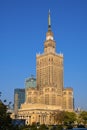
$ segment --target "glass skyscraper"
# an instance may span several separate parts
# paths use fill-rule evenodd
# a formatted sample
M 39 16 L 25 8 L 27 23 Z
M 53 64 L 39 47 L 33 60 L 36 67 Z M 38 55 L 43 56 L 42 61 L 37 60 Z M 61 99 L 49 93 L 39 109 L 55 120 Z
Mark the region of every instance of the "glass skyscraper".
M 27 78 L 25 81 L 25 84 L 26 88 L 30 88 L 31 87 L 35 88 L 36 86 L 36 78 L 32 77 L 29 77 L 31 78 Z
M 14 111 L 16 115 L 18 110 L 20 108 L 21 104 L 25 102 L 25 89 L 22 89 L 18 88 L 14 90 Z

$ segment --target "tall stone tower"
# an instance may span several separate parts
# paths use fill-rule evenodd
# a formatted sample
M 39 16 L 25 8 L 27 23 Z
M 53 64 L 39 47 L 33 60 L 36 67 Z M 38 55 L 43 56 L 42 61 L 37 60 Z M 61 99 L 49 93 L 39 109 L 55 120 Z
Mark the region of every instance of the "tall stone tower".
M 37 75 L 37 86 L 38 90 L 43 90 L 41 89 L 47 86 L 48 87 L 52 87 L 50 86 L 57 88 L 58 95 L 62 95 L 63 87 L 63 55 L 61 54 L 57 54 L 56 51 L 56 41 L 55 43 L 53 33 L 51 29 L 51 23 L 50 12 L 49 10 L 48 19 L 48 30 L 46 34 L 46 39 L 44 43 L 44 53 L 40 55 L 38 55 L 36 56 L 37 64 L 37 69 L 36 67 Z
M 36 65 L 37 63 L 36 70 L 36 87 L 31 86 L 33 85 L 27 84 L 28 86 L 26 90 L 26 100 L 24 104 L 21 104 L 21 107 L 18 112 L 18 118 L 26 119 L 26 124 L 31 124 L 34 122 L 38 122 L 41 124 L 53 124 L 55 123 L 54 112 L 56 112 L 60 110 L 63 111 L 73 111 L 73 90 L 71 87 L 65 88 L 64 89 L 63 80 L 63 54 L 57 54 L 56 51 L 56 43 L 54 40 L 54 36 L 51 27 L 51 23 L 50 12 L 49 10 L 48 19 L 48 30 L 46 34 L 46 39 L 44 43 L 44 50 L 43 54 L 37 54 L 36 57 Z M 27 83 L 32 81 L 30 80 Z

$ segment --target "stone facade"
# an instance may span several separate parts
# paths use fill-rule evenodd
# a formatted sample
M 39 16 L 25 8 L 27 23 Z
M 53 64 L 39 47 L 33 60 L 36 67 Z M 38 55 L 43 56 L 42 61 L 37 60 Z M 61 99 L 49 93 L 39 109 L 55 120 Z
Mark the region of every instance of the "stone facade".
M 73 89 L 71 88 L 64 88 L 64 85 L 63 80 L 64 82 L 63 75 L 63 54 L 57 54 L 56 51 L 56 43 L 54 40 L 53 31 L 52 33 L 51 26 L 50 14 L 49 12 L 48 19 L 48 30 L 46 34 L 46 39 L 44 43 L 44 53 L 42 54 L 37 54 L 36 57 L 36 65 L 37 63 L 36 70 L 36 74 L 37 72 L 36 79 L 36 86 L 34 89 L 32 86 L 28 88 L 26 88 L 26 99 L 25 103 L 21 105 L 21 107 L 18 112 L 18 118 L 25 119 L 26 119 L 26 124 L 31 124 L 34 122 L 38 122 L 41 124 L 54 124 L 55 122 L 55 120 L 53 114 L 59 110 L 64 111 L 62 110 L 69 111 L 73 111 Z

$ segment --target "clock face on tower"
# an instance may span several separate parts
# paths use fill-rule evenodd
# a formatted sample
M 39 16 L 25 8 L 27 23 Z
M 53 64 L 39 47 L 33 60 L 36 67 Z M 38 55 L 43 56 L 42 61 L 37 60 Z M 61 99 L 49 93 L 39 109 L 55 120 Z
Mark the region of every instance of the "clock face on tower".
M 47 35 L 46 40 L 53 40 L 53 36 L 48 36 Z

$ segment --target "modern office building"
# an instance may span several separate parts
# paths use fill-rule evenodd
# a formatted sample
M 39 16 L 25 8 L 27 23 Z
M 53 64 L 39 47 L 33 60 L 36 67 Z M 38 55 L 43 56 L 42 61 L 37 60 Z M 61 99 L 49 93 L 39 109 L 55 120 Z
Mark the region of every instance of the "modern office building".
M 61 111 L 73 111 L 73 90 L 71 87 L 65 88 L 64 87 L 64 79 L 63 75 L 64 71 L 63 58 L 63 54 L 58 54 L 56 51 L 56 42 L 55 42 L 53 33 L 51 27 L 51 22 L 50 13 L 49 11 L 48 18 L 48 30 L 46 34 L 46 39 L 44 43 L 44 50 L 43 54 L 37 54 L 36 57 L 36 87 L 31 85 L 29 85 L 27 83 L 27 79 L 26 82 L 26 87 L 28 88 L 26 92 L 26 98 L 25 103 L 21 105 L 21 107 L 18 111 L 18 118 L 21 119 L 26 119 L 26 124 L 31 124 L 34 122 L 38 122 L 41 124 L 54 124 L 55 122 L 53 115 L 53 113 L 60 110 Z M 31 80 L 29 80 L 29 84 L 31 83 Z
M 35 78 L 32 76 L 28 78 L 25 80 L 25 88 L 27 89 L 31 87 L 35 88 L 36 86 L 36 78 Z
M 14 114 L 17 115 L 18 111 L 19 108 L 20 110 L 21 103 L 22 105 L 25 101 L 25 89 L 20 89 L 18 88 L 14 90 Z
M 36 78 L 35 78 L 32 76 L 28 78 L 25 80 L 25 91 L 26 95 L 25 93 L 25 99 L 27 103 L 28 98 L 27 93 L 29 93 L 30 89 L 30 88 L 35 89 L 36 87 Z

